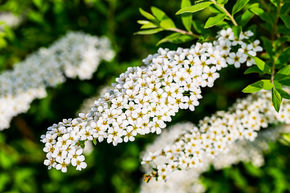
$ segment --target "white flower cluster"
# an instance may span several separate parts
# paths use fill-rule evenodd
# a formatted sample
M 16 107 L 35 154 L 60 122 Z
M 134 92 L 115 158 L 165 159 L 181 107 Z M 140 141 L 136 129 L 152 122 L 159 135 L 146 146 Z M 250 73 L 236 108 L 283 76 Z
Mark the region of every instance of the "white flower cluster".
M 22 19 L 20 17 L 13 14 L 9 12 L 0 12 L 0 31 L 4 28 L 1 25 L 3 24 L 13 28 L 13 27 L 17 27 L 22 21 Z
M 108 143 L 113 143 L 113 145 L 123 142 L 133 141 L 137 134 L 144 135 L 150 133 L 161 133 L 161 129 L 166 128 L 166 122 L 171 121 L 171 117 L 175 115 L 180 109 L 190 109 L 192 112 L 199 103 L 198 101 L 201 97 L 201 87 L 213 86 L 214 82 L 219 76 L 218 71 L 229 65 L 233 65 L 238 68 L 241 63 L 255 64 L 250 55 L 255 56 L 257 52 L 262 50 L 258 40 L 251 43 L 244 42 L 250 42 L 249 38 L 254 34 L 249 31 L 241 34 L 239 39 L 235 38 L 231 28 L 219 32 L 214 42 L 198 43 L 188 49 L 178 48 L 175 52 L 168 49 L 159 49 L 157 54 L 150 55 L 144 60 L 145 66 L 137 67 L 131 67 L 116 80 L 117 83 L 113 84 L 113 88 L 108 90 L 103 96 L 96 101 L 90 112 L 85 114 L 81 113 L 78 118 L 65 120 L 48 128 L 47 134 L 42 136 L 42 141 L 45 145 L 44 151 L 48 154 L 44 164 L 66 172 L 68 164 L 72 163 L 74 152 L 82 152 L 81 142 L 88 140 L 96 140 L 100 142 L 106 139 Z M 79 156 L 83 160 L 82 155 L 74 155 L 78 158 Z
M 46 96 L 46 87 L 53 87 L 65 81 L 65 77 L 85 79 L 90 79 L 95 71 L 101 60 L 109 60 L 113 58 L 114 54 L 110 46 L 110 41 L 106 38 L 99 38 L 79 32 L 71 32 L 57 41 L 50 48 L 42 48 L 35 53 L 30 55 L 23 61 L 15 65 L 14 69 L 11 71 L 6 71 L 0 75 L 0 130 L 8 128 L 11 120 L 15 116 L 20 113 L 25 112 L 29 109 L 30 103 L 36 98 L 42 98 Z
M 191 168 L 186 170 L 175 170 L 166 181 L 161 180 L 159 181 L 152 180 L 149 182 L 143 182 L 141 186 L 140 193 L 172 193 L 170 192 L 179 193 L 203 193 L 206 189 L 199 181 L 200 176 L 209 169 L 210 165 L 213 165 L 214 169 L 218 170 L 242 162 L 251 162 L 257 167 L 262 166 L 264 162 L 263 153 L 269 149 L 268 143 L 271 141 L 275 141 L 279 138 L 281 133 L 290 133 L 290 125 L 273 128 L 270 128 L 260 132 L 258 137 L 252 143 L 245 139 L 239 140 L 235 142 L 229 147 L 227 152 L 221 152 L 214 158 L 208 157 L 205 161 L 202 167 Z M 155 140 L 153 144 L 147 147 L 144 154 L 147 155 L 154 151 L 158 151 L 159 150 L 168 144 L 172 144 L 178 135 L 181 135 L 186 130 L 190 130 L 195 126 L 190 123 L 179 123 L 169 128 L 165 131 Z M 152 169 L 145 164 L 143 168 L 147 173 Z
M 209 157 L 213 158 L 221 152 L 227 152 L 228 149 L 235 141 L 244 139 L 252 141 L 257 137 L 257 133 L 261 128 L 265 128 L 270 124 L 274 124 L 283 123 L 290 124 L 290 104 L 289 100 L 283 100 L 279 114 L 273 108 L 271 101 L 271 92 L 267 91 L 260 91 L 260 92 L 250 95 L 244 99 L 239 99 L 227 112 L 223 111 L 219 111 L 210 117 L 206 117 L 199 122 L 198 126 L 194 126 L 190 129 L 186 129 L 183 133 L 175 138 L 175 142 L 167 145 L 157 151 L 150 153 L 143 158 L 142 164 L 149 164 L 153 170 L 150 175 L 155 177 L 159 180 L 166 180 L 167 175 L 178 169 L 199 168 L 203 168 Z
M 111 88 L 112 87 L 107 86 L 103 86 L 98 92 L 95 96 L 88 98 L 84 100 L 76 114 L 88 112 L 91 110 L 92 106 L 94 106 L 95 100 L 101 96 L 103 96 L 106 92 L 107 90 Z

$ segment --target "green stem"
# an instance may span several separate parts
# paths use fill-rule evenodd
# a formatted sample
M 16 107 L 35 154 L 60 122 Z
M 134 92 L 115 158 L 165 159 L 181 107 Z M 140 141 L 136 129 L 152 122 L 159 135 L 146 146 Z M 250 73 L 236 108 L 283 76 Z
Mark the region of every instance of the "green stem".
M 281 9 L 281 7 L 282 3 L 280 1 L 279 7 L 278 5 L 277 10 L 274 23 L 273 25 L 272 34 L 272 40 L 274 40 L 275 39 L 275 35 L 277 30 L 277 26 L 278 22 Z
M 271 75 L 271 81 L 273 85 L 274 89 L 275 87 L 274 83 L 275 69 L 275 64 L 277 61 L 279 57 L 279 56 L 278 52 L 275 56 L 274 60 L 273 61 Z
M 211 0 L 214 4 L 224 11 L 224 12 L 231 20 L 234 25 L 234 26 L 238 26 L 238 25 L 234 18 L 225 8 L 225 7 L 218 3 L 214 0 Z

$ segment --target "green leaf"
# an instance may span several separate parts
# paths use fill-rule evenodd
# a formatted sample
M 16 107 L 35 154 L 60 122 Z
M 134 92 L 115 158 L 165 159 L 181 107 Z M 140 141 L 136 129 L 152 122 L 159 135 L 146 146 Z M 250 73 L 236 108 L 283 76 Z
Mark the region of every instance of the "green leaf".
M 290 16 L 288 15 L 281 15 L 280 17 L 284 23 L 287 28 L 290 28 Z
M 225 14 L 219 14 L 213 17 L 210 17 L 205 24 L 204 28 L 209 28 L 222 22 L 226 16 Z
M 262 16 L 263 12 L 264 14 L 263 8 L 262 10 L 259 6 L 259 3 L 254 3 L 248 6 L 246 6 L 246 10 L 249 10 L 253 13 L 259 16 Z
M 283 144 L 289 146 L 290 146 L 290 133 L 283 133 L 280 140 L 279 141 Z
M 160 9 L 156 7 L 152 6 L 151 9 L 153 15 L 160 21 L 161 21 L 167 17 L 167 16 L 164 11 L 163 11 Z
M 270 0 L 271 3 L 277 7 L 278 7 L 279 3 L 280 5 L 280 0 Z
M 160 22 L 160 26 L 165 29 L 172 29 L 176 28 L 176 27 L 172 20 L 170 19 L 165 19 Z
M 221 4 L 225 4 L 229 1 L 227 0 L 217 0 L 217 3 Z
M 264 12 L 263 9 L 262 9 L 258 7 L 253 7 L 249 9 L 250 11 L 259 16 L 260 14 L 261 16 Z
M 191 25 L 192 19 L 192 15 L 188 13 L 189 14 L 184 14 L 181 16 L 182 22 L 187 31 L 191 31 Z M 191 4 L 190 0 L 182 0 L 181 3 L 181 8 L 190 7 L 191 5 Z
M 193 20 L 192 23 L 193 27 L 195 31 L 201 34 L 204 34 L 206 31 L 204 28 L 203 22 L 202 22 L 199 20 Z
M 286 86 L 290 86 L 290 77 L 286 77 L 288 78 L 285 78 L 281 80 L 279 80 L 279 84 L 280 82 L 281 84 Z
M 264 61 L 263 61 L 257 57 L 253 57 L 255 61 L 258 68 L 262 71 L 266 73 L 271 73 L 271 71 L 270 67 L 266 65 Z
M 253 93 L 258 91 L 262 89 L 269 90 L 273 87 L 273 86 L 270 80 L 264 79 L 265 80 L 260 80 L 256 82 L 249 85 L 242 90 L 242 92 L 247 93 Z
M 289 78 L 290 74 L 290 65 L 288 65 L 278 71 L 275 75 L 274 78 L 276 80 L 281 80 Z
M 172 34 L 171 34 L 160 40 L 157 44 L 158 45 L 160 45 L 162 43 L 169 42 L 179 44 L 177 43 L 182 43 L 187 42 L 195 38 L 192 36 L 187 35 L 178 33 L 174 33 Z
M 250 0 L 238 0 L 234 6 L 232 10 L 232 15 L 233 15 L 238 12 L 242 9 L 243 9 L 244 5 L 245 7 L 246 5 L 249 1 Z
M 268 38 L 264 37 L 262 37 L 264 47 L 267 53 L 272 57 L 274 56 L 273 50 L 272 43 Z
M 282 98 L 278 91 L 274 88 L 272 88 L 272 103 L 276 111 L 279 112 L 281 101 L 282 103 Z
M 141 27 L 141 29 L 147 29 L 151 28 L 155 28 L 159 27 L 151 22 L 146 23 L 148 24 L 143 24 Z
M 238 25 L 245 26 L 254 15 L 251 11 L 247 10 L 242 14 L 242 15 L 237 18 L 237 22 L 240 24 Z
M 263 89 L 265 90 L 269 90 L 273 88 L 273 85 L 271 81 L 267 79 L 260 80 L 263 82 Z
M 244 74 L 257 73 L 262 73 L 262 72 L 257 66 L 253 66 L 249 68 L 244 72 Z
M 232 29 L 235 36 L 235 37 L 239 39 L 241 31 L 242 31 L 242 27 L 240 26 L 234 26 Z
M 142 35 L 148 35 L 157 33 L 163 31 L 163 29 L 159 28 L 155 28 L 157 29 L 150 29 L 136 32 L 136 33 L 133 34 L 137 35 L 135 34 Z
M 286 91 L 282 89 L 278 89 L 277 87 L 277 90 L 283 98 L 288 99 L 290 100 L 290 94 Z
M 150 23 L 150 21 L 146 20 L 137 20 L 137 23 L 142 25 Z
M 203 3 L 196 4 L 190 7 L 181 8 L 176 14 L 178 15 L 179 14 L 188 13 L 192 13 L 202 10 L 206 8 L 212 4 L 212 2 L 201 2 Z
M 95 137 L 93 140 L 93 144 L 96 145 L 97 143 L 97 139 Z
M 161 10 L 157 8 L 152 6 L 151 9 L 151 10 L 153 14 L 160 22 L 160 26 L 165 29 L 169 29 L 176 28 L 176 27 L 173 21 Z
M 139 8 L 139 12 L 146 18 L 152 21 L 155 21 L 156 19 L 153 15 L 145 11 L 141 8 Z
M 282 64 L 289 63 L 290 59 L 289 57 L 290 53 L 290 47 L 288 47 L 284 49 L 283 48 L 282 52 L 279 56 L 278 60 L 279 64 Z
M 34 3 L 36 7 L 41 8 L 42 4 L 43 4 L 42 0 L 33 0 L 33 4 Z

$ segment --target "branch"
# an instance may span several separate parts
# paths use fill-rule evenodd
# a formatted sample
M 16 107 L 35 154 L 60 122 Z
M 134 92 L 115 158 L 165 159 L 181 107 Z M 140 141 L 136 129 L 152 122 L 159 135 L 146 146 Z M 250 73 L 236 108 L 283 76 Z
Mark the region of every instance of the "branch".
M 225 14 L 226 12 L 226 14 L 231 20 L 234 25 L 234 26 L 238 26 L 238 25 L 234 18 L 225 8 L 225 7 L 221 5 L 214 0 L 211 0 L 213 3 L 224 11 Z
M 176 28 L 172 28 L 167 30 L 177 32 L 179 33 L 189 35 L 195 37 L 195 38 L 199 38 L 199 35 L 195 34 L 194 33 L 183 30 Z

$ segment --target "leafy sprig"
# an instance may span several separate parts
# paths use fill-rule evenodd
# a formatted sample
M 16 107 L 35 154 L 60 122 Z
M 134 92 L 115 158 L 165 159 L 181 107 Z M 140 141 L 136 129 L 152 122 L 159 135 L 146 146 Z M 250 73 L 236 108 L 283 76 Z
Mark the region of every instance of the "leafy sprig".
M 210 33 L 209 29 L 215 26 L 220 27 L 228 26 L 232 28 L 236 37 L 239 37 L 241 31 L 246 31 L 246 27 L 249 25 L 249 21 L 255 16 L 263 21 L 258 23 L 259 28 L 265 30 L 266 35 L 261 37 L 265 51 L 261 56 L 252 56 L 257 65 L 247 69 L 244 74 L 258 73 L 261 79 L 247 86 L 243 90 L 244 93 L 252 93 L 261 90 L 272 90 L 272 100 L 274 108 L 278 112 L 283 98 L 288 100 L 290 95 L 284 87 L 290 85 L 290 73 L 289 60 L 290 50 L 286 42 L 289 42 L 290 32 L 289 34 L 290 22 L 290 18 L 289 14 L 290 8 L 290 0 L 270 0 L 270 3 L 263 1 L 237 0 L 230 11 L 226 8 L 229 0 L 199 0 L 192 4 L 190 0 L 181 0 L 181 7 L 175 14 L 181 17 L 182 23 L 185 30 L 176 27 L 174 21 L 167 16 L 165 12 L 155 7 L 151 7 L 152 14 L 141 9 L 140 12 L 147 20 L 139 20 L 138 23 L 142 25 L 141 30 L 135 34 L 147 35 L 165 31 L 173 32 L 159 41 L 157 45 L 166 42 L 175 43 L 179 44 L 197 39 L 200 40 L 206 40 L 210 39 L 208 34 Z M 193 17 L 195 13 L 206 10 L 211 13 L 204 23 L 201 22 Z

